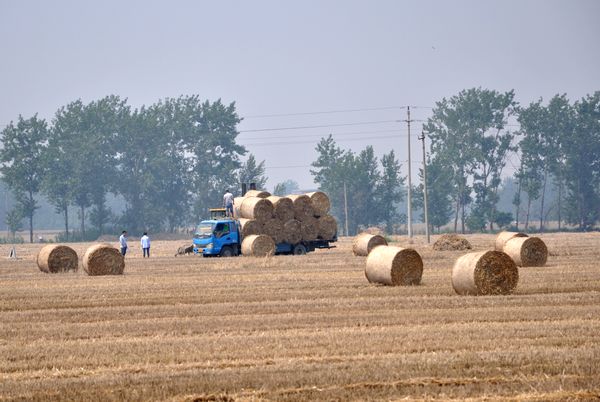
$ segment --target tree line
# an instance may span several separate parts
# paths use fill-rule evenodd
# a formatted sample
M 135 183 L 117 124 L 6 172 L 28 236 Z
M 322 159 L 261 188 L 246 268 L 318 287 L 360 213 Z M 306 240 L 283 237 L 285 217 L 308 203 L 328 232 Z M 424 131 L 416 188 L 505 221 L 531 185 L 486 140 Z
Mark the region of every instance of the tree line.
M 524 106 L 517 104 L 514 91 L 502 92 L 479 88 L 473 88 L 437 102 L 422 129 L 430 141 L 430 150 L 427 156 L 427 176 L 429 219 L 431 231 L 449 224 L 455 232 L 493 231 L 501 227 L 530 228 L 532 202 L 540 200 L 539 230 L 543 230 L 550 212 L 556 217 L 560 229 L 567 223 L 581 230 L 591 230 L 600 219 L 600 91 L 572 103 L 563 95 L 556 95 L 546 105 L 541 99 Z M 396 210 L 406 191 L 404 185 L 405 177 L 400 176 L 398 163 L 391 152 L 380 161 L 381 171 L 370 146 L 358 154 L 338 148 L 330 137 L 323 138 L 316 148 L 319 157 L 313 164 L 312 173 L 316 183 L 332 197 L 333 213 L 341 223 L 345 221 L 343 186 L 347 187 L 348 216 L 351 234 L 360 226 L 386 226 L 389 233 L 393 224 L 407 219 Z M 514 212 L 499 211 L 497 207 L 508 160 L 515 159 L 513 166 L 517 189 L 513 200 Z M 413 206 L 417 209 L 423 206 L 423 183 L 413 189 Z M 551 183 L 557 194 L 552 205 L 544 204 Z
M 247 150 L 237 142 L 239 118 L 234 103 L 202 101 L 197 95 L 165 99 L 148 106 L 133 109 L 125 99 L 112 95 L 86 104 L 79 99 L 60 108 L 48 123 L 36 115 L 9 123 L 1 132 L 0 169 L 2 179 L 14 194 L 17 204 L 5 217 L 8 226 L 14 229 L 26 217 L 32 242 L 34 217 L 41 196 L 45 197 L 63 217 L 66 236 L 88 238 L 120 228 L 128 228 L 131 232 L 173 230 L 204 217 L 207 208 L 220 205 L 224 188 L 239 188 L 241 182 L 255 182 L 264 189 L 266 181 L 264 161 L 258 162 L 251 154 L 242 162 Z M 430 145 L 427 162 L 429 220 L 432 231 L 450 224 L 454 231 L 491 231 L 508 226 L 528 228 L 538 218 L 540 231 L 551 214 L 562 228 L 566 223 L 581 230 L 590 230 L 600 221 L 600 91 L 571 103 L 565 95 L 556 95 L 546 103 L 541 99 L 524 106 L 517 104 L 514 91 L 502 92 L 474 87 L 437 102 L 423 128 Z M 317 157 L 310 170 L 316 185 L 331 197 L 333 214 L 343 228 L 347 209 L 350 235 L 365 226 L 383 226 L 389 233 L 398 231 L 407 218 L 399 207 L 405 200 L 406 186 L 400 163 L 393 150 L 377 159 L 371 145 L 356 153 L 339 147 L 331 135 L 316 144 Z M 508 161 L 514 172 L 514 212 L 497 210 Z M 107 194 L 116 194 L 125 204 L 124 211 L 117 215 L 106 206 Z M 274 194 L 283 195 L 300 190 L 296 181 L 288 180 L 275 186 Z M 412 190 L 414 210 L 422 208 L 423 183 Z M 70 209 L 78 210 L 80 224 L 75 234 L 69 223 Z M 532 217 L 532 202 L 539 206 L 539 216 Z
M 207 208 L 221 205 L 223 190 L 244 180 L 252 180 L 255 172 L 264 172 L 264 163 L 259 165 L 251 154 L 244 164 L 240 159 L 248 151 L 236 142 L 237 126 L 241 120 L 233 103 L 227 105 L 218 100 L 214 102 L 203 101 L 196 95 L 162 100 L 154 104 L 134 109 L 118 96 L 110 96 L 87 103 L 77 100 L 59 108 L 49 123 L 35 115 L 29 118 L 19 116 L 16 122 L 10 122 L 1 132 L 2 147 L 0 157 L 2 179 L 15 195 L 17 206 L 6 214 L 8 227 L 16 228 L 23 218 L 27 219 L 31 242 L 33 238 L 34 217 L 40 195 L 46 197 L 59 213 L 63 215 L 66 238 L 73 232 L 69 225 L 69 209 L 74 208 L 79 211 L 80 226 L 77 235 L 83 238 L 93 238 L 118 226 L 137 233 L 146 230 L 172 230 L 204 216 Z M 106 207 L 107 193 L 118 194 L 125 201 L 125 210 L 119 217 Z

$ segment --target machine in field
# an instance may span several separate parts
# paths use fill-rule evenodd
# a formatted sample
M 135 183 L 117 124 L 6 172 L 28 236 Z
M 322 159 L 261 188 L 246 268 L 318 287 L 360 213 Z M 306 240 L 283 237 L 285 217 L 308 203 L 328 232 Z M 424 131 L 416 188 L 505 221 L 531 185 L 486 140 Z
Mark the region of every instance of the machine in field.
M 240 255 L 241 245 L 243 239 L 241 234 L 239 220 L 225 216 L 225 209 L 217 208 L 219 209 L 210 209 L 211 219 L 200 222 L 193 237 L 193 249 L 195 254 L 201 254 L 205 257 L 214 256 L 230 257 Z M 330 244 L 337 241 L 337 234 L 332 240 L 320 240 L 301 241 L 295 244 L 285 243 L 286 242 L 276 244 L 275 254 L 290 254 L 301 255 L 316 250 L 314 249 L 335 248 Z

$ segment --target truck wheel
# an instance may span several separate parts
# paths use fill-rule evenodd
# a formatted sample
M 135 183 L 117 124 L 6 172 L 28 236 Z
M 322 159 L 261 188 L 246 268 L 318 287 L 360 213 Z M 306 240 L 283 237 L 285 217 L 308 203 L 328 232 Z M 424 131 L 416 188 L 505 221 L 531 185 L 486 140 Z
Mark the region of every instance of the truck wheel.
M 294 246 L 293 250 L 293 254 L 296 255 L 305 255 L 307 252 L 306 247 L 302 244 L 298 244 Z
M 222 248 L 220 254 L 221 257 L 231 257 L 235 254 L 234 253 L 231 247 L 227 246 L 226 246 Z

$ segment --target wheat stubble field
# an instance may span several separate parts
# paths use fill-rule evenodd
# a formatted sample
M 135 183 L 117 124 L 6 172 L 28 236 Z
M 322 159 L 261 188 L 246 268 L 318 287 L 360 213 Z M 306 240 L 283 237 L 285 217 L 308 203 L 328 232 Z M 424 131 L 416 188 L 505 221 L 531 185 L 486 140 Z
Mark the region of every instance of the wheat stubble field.
M 190 256 L 172 257 L 181 241 L 155 242 L 151 260 L 143 260 L 137 247 L 127 258 L 124 276 L 90 277 L 81 272 L 51 275 L 40 273 L 32 260 L 41 245 L 21 245 L 16 248 L 21 260 L 0 259 L 0 400 L 323 400 L 430 399 L 555 400 L 598 399 L 600 394 L 600 233 L 544 235 L 551 254 L 547 267 L 520 269 L 520 282 L 513 296 L 468 297 L 455 295 L 450 282 L 451 265 L 462 252 L 435 252 L 418 238 L 413 246 L 422 254 L 425 265 L 422 285 L 411 287 L 385 287 L 368 284 L 364 275 L 365 257 L 352 257 L 350 239 L 341 239 L 336 249 L 295 257 L 208 259 Z M 494 235 L 466 236 L 477 251 L 492 247 Z M 74 245 L 80 256 L 89 244 Z M 8 255 L 8 246 L 1 246 L 0 255 Z

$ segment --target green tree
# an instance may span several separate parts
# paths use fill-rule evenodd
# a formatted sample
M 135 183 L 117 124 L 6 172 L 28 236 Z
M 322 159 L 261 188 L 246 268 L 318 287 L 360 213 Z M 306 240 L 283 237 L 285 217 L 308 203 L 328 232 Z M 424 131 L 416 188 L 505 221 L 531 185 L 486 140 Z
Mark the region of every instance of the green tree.
M 456 209 L 455 220 L 456 231 L 459 211 L 464 232 L 465 216 L 465 207 L 470 201 L 471 190 L 467 183 L 472 180 L 475 195 L 475 204 L 470 212 L 482 215 L 471 220 L 472 224 L 489 223 L 492 230 L 498 189 L 501 182 L 501 172 L 505 165 L 506 157 L 511 148 L 510 144 L 513 136 L 506 128 L 508 118 L 515 113 L 516 104 L 513 90 L 505 93 L 478 88 L 460 91 L 462 92 L 448 100 L 444 99 L 437 103 L 433 111 L 433 116 L 429 118 L 425 127 L 432 141 L 431 150 L 434 157 L 444 161 L 447 169 L 451 170 Z
M 242 165 L 239 170 L 238 175 L 238 188 L 241 188 L 241 183 L 255 183 L 257 189 L 264 189 L 266 185 L 268 179 L 265 175 L 265 161 L 261 161 L 260 163 L 257 163 L 254 155 L 249 153 L 248 159 Z
M 428 217 L 429 223 L 432 229 L 437 228 L 439 233 L 442 226 L 446 225 L 450 220 L 453 211 L 452 204 L 452 189 L 449 183 L 451 183 L 452 174 L 439 159 L 429 159 L 427 163 Z M 420 191 L 423 192 L 422 185 Z
M 21 209 L 17 206 L 6 213 L 5 221 L 12 238 L 14 241 L 16 234 L 16 232 L 22 229 L 23 213 Z
M 381 159 L 382 171 L 381 177 L 376 186 L 376 200 L 379 219 L 385 224 L 387 233 L 392 233 L 394 223 L 397 223 L 400 218 L 400 214 L 396 205 L 403 200 L 403 187 L 406 179 L 400 175 L 401 166 L 399 162 L 396 158 L 393 149 L 387 154 L 383 155 Z
M 289 179 L 285 181 L 277 184 L 276 185 L 274 189 L 273 194 L 279 196 L 285 196 L 293 193 L 297 191 L 299 191 L 300 188 L 298 183 L 294 180 Z
M 33 217 L 38 206 L 35 197 L 39 192 L 44 173 L 44 161 L 43 156 L 47 145 L 48 137 L 47 123 L 35 115 L 27 120 L 19 116 L 17 123 L 10 122 L 1 133 L 1 139 L 3 147 L 0 151 L 1 172 L 4 180 L 14 193 L 23 216 L 28 218 L 30 240 L 33 244 Z

